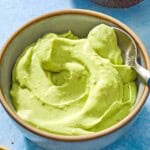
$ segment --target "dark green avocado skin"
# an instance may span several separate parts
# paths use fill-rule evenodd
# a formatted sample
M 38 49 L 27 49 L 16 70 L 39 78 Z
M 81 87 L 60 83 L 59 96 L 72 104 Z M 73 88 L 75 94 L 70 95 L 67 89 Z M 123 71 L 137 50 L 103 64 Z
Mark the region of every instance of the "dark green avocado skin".
M 91 0 L 96 3 L 107 7 L 118 8 L 127 8 L 135 5 L 145 0 Z

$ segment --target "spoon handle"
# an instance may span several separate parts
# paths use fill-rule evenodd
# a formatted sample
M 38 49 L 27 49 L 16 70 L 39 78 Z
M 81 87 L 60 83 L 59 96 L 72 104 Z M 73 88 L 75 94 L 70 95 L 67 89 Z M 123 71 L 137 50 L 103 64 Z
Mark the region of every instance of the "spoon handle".
M 147 85 L 150 87 L 150 71 L 144 68 L 140 65 L 137 63 L 136 64 L 134 68 L 136 71 Z

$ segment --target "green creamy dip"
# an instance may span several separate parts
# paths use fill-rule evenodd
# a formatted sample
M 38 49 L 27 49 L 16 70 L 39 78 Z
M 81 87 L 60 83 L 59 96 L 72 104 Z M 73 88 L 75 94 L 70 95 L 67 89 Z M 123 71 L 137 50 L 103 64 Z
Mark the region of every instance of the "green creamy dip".
M 26 48 L 18 59 L 13 69 L 11 94 L 14 106 L 18 115 L 24 120 L 35 127 L 51 133 L 66 135 L 80 135 L 93 133 L 109 127 L 113 125 L 125 117 L 131 110 L 135 102 L 137 92 L 135 83 L 136 75 L 135 71 L 128 66 L 123 64 L 123 60 L 121 55 L 121 51 L 117 44 L 117 39 L 113 28 L 103 24 L 102 24 L 95 27 L 91 30 L 86 38 L 81 39 L 76 36 L 70 31 L 64 34 L 59 35 L 51 33 L 47 34 L 35 43 Z

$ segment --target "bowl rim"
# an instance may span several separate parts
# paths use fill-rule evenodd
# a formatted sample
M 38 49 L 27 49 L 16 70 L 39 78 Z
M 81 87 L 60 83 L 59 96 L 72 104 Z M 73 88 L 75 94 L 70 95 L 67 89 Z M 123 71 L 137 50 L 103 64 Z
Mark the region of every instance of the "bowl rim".
M 55 134 L 44 131 L 36 128 L 27 123 L 18 116 L 9 106 L 9 105 L 5 99 L 5 98 L 0 86 L 0 101 L 3 107 L 11 118 L 20 125 L 20 126 L 34 134 L 45 138 L 47 139 L 51 139 L 59 141 L 72 142 L 82 141 L 86 141 L 94 139 L 108 135 L 118 130 L 123 127 L 128 123 L 136 116 L 143 106 L 147 98 L 149 91 L 147 86 L 145 86 L 142 94 L 138 103 L 137 103 L 135 108 L 124 118 L 119 122 L 112 126 L 101 131 L 99 131 L 95 133 L 85 135 L 75 136 L 71 136 Z M 110 22 L 116 25 L 120 28 L 124 30 L 132 36 L 132 37 L 135 41 L 137 45 L 140 49 L 140 51 L 144 59 L 145 68 L 150 69 L 150 64 L 148 55 L 146 50 L 143 44 L 136 34 L 127 26 L 118 20 L 112 17 L 102 13 L 94 11 L 89 10 L 77 9 L 67 9 L 65 10 L 61 10 L 48 13 L 35 18 L 31 20 L 26 23 L 15 32 L 10 37 L 4 45 L 1 50 L 0 55 L 0 64 L 1 66 L 2 59 L 5 53 L 5 52 L 9 45 L 18 34 L 23 31 L 31 25 L 47 18 L 53 17 L 55 16 L 71 14 L 90 16 L 96 18 L 102 19 L 106 21 Z
M 0 145 L 0 150 L 8 150 L 8 148 L 4 146 Z

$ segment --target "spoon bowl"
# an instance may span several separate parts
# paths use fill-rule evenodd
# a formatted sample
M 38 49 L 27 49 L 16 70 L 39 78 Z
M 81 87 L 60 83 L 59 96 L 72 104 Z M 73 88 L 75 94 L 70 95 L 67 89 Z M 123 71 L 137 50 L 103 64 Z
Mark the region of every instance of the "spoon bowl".
M 113 27 L 114 30 L 116 34 L 117 38 L 118 44 L 122 52 L 123 59 L 125 64 L 129 65 L 130 66 L 135 69 L 135 70 L 137 73 L 141 78 L 143 82 L 149 86 L 150 86 L 150 71 L 142 67 L 137 61 L 137 47 L 135 42 L 131 36 L 126 32 L 121 29 L 117 28 L 118 27 Z

